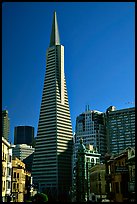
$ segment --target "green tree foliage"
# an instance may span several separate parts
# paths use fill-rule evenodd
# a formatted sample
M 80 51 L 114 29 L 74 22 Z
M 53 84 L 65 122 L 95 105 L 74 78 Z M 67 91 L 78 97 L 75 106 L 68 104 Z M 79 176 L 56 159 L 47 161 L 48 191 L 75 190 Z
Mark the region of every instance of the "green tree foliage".
M 32 200 L 32 202 L 47 202 L 48 200 L 48 196 L 46 194 L 42 193 L 38 193 L 36 194 L 35 194 Z

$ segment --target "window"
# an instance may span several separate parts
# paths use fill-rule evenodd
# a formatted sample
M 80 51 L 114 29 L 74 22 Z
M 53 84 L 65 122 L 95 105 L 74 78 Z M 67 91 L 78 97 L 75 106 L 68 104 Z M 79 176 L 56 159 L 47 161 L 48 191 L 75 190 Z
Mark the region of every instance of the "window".
M 4 153 L 3 151 L 2 160 L 4 160 Z
M 8 166 L 7 171 L 7 175 L 10 176 L 11 174 L 11 170 Z
M 13 183 L 13 189 L 16 189 L 16 183 Z
M 17 173 L 17 178 L 19 178 L 19 173 Z
M 94 158 L 92 158 L 91 161 L 92 162 L 94 163 Z
M 90 162 L 90 158 L 87 158 L 87 162 Z
M 3 183 L 3 192 L 5 189 L 5 180 Z
M 9 162 L 13 161 L 12 160 L 12 158 L 10 154 L 9 156 Z
M 2 176 L 5 176 L 5 173 L 3 165 L 2 166 Z
M 14 178 L 16 178 L 16 172 L 14 172 Z
M 10 183 L 10 181 L 7 181 L 7 189 L 10 189 L 11 188 Z
M 119 183 L 117 182 L 115 182 L 115 189 L 116 193 L 119 193 Z
M 98 180 L 100 181 L 101 180 L 100 173 L 98 175 Z

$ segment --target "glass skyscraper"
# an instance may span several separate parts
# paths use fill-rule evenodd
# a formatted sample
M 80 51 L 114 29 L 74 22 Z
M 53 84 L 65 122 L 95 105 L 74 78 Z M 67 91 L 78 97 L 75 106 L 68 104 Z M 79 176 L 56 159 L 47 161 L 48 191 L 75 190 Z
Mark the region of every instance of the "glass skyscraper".
M 124 150 L 127 147 L 131 147 L 135 148 L 135 108 L 129 108 L 118 110 L 113 106 L 111 106 L 107 109 L 106 114 L 106 124 L 107 142 L 108 152 L 111 154 L 117 154 Z
M 65 77 L 64 70 L 64 46 L 60 44 L 60 40 L 58 28 L 56 12 L 54 12 L 53 22 L 49 48 L 47 49 L 46 58 L 46 71 L 42 99 L 40 112 L 36 142 L 34 156 L 33 160 L 32 173 L 34 183 L 39 186 L 39 190 L 48 193 L 49 200 L 58 201 L 69 201 L 69 193 L 72 181 L 72 142 L 73 140 L 72 129 L 68 99 Z
M 33 144 L 34 136 L 34 127 L 30 126 L 18 126 L 14 128 L 14 142 L 15 146 L 17 144 L 24 144 L 31 145 Z

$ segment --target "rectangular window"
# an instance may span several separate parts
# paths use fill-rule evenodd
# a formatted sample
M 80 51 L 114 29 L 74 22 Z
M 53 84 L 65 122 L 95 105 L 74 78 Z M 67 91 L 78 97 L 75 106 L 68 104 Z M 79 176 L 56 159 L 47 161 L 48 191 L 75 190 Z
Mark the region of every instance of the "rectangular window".
M 7 181 L 6 186 L 7 184 L 7 189 L 8 189 L 12 188 L 10 186 L 10 181 Z
M 115 182 L 115 189 L 116 193 L 119 193 L 119 183 L 117 182 Z
M 11 175 L 11 168 L 9 168 L 9 175 Z
M 14 172 L 14 178 L 16 178 L 16 172 Z
M 13 183 L 13 189 L 16 189 L 16 183 Z
M 17 173 L 17 178 L 19 178 L 19 173 Z
M 12 160 L 12 158 L 10 154 L 9 156 L 9 162 L 13 161 Z
M 3 189 L 2 189 L 4 192 L 5 188 L 5 180 L 3 183 Z
M 4 153 L 3 151 L 2 160 L 4 160 Z

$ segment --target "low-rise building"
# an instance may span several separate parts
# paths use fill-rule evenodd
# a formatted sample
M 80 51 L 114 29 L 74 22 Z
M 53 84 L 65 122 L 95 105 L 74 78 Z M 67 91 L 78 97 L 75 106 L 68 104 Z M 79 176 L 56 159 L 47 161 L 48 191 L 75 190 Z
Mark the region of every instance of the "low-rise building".
M 105 198 L 106 198 L 106 184 L 105 175 L 106 173 L 105 168 L 105 164 L 98 164 L 94 165 L 92 168 L 91 167 L 89 172 L 90 176 L 90 200 L 92 200 L 92 195 L 95 195 L 96 199 L 96 201 L 101 200 Z
M 129 181 L 129 171 L 127 162 L 128 160 L 128 153 L 129 149 L 132 149 L 129 147 L 117 155 L 113 156 L 113 155 L 110 157 L 106 163 L 107 172 L 106 179 L 108 187 L 108 197 L 109 199 L 114 201 L 115 202 L 127 202 L 129 199 L 129 193 L 128 189 Z
M 77 158 L 76 167 L 76 201 L 78 202 L 82 202 L 89 201 L 90 187 L 89 170 L 90 168 L 96 164 L 99 164 L 100 162 L 100 155 L 102 155 L 98 153 L 96 148 L 91 145 L 87 145 L 86 148 L 83 144 L 83 140 L 81 137 L 80 142 L 80 144 L 78 148 Z
M 30 174 L 27 170 L 26 172 L 25 164 L 20 160 L 16 157 L 13 157 L 12 164 L 12 188 L 13 202 L 24 202 L 24 199 L 27 197 L 24 195 L 28 194 L 28 190 L 27 187 L 28 186 L 31 184 L 29 184 L 31 180 L 32 179 L 28 179 L 31 178 L 31 172 Z M 25 185 L 27 184 L 27 186 Z
M 128 158 L 127 162 L 129 173 L 128 189 L 129 195 L 129 201 L 135 201 L 135 150 L 134 148 L 130 148 L 129 150 L 128 148 Z
M 12 164 L 12 150 L 10 144 L 6 139 L 2 137 L 2 200 L 3 202 L 7 202 L 11 195 L 11 180 Z

